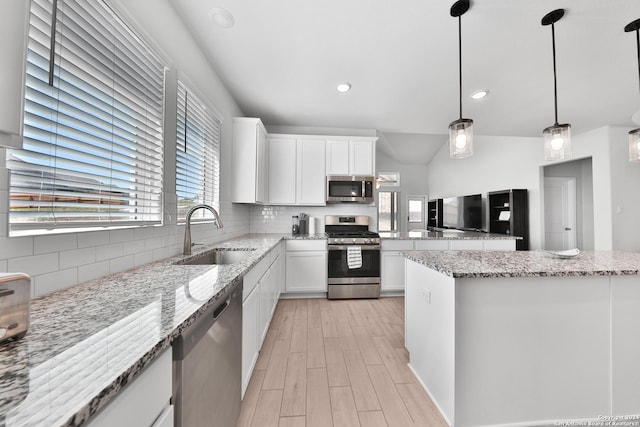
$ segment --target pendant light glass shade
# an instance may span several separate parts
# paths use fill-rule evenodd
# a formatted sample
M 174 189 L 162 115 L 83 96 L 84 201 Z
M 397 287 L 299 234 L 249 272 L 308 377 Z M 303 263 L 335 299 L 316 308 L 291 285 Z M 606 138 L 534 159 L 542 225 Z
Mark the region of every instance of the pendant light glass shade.
M 470 7 L 470 0 L 459 0 L 453 4 L 450 10 L 451 17 L 458 17 L 459 71 L 459 104 L 460 118 L 450 123 L 449 128 L 449 135 L 450 157 L 454 159 L 462 159 L 473 155 L 473 120 L 462 118 L 462 48 L 461 25 L 461 17 Z
M 554 100 L 555 124 L 546 128 L 543 130 L 544 144 L 544 157 L 546 161 L 555 161 L 568 159 L 572 157 L 570 124 L 558 124 L 557 93 L 556 59 L 555 36 L 555 29 L 554 24 L 564 16 L 564 9 L 558 9 L 549 13 L 542 18 L 541 24 L 544 26 L 551 25 L 552 31 L 553 66 L 554 88 Z
M 545 160 L 551 161 L 555 161 L 568 159 L 572 156 L 570 139 L 571 140 L 570 124 L 557 124 L 552 126 L 548 127 L 543 130 L 544 144 L 544 152 Z
M 629 132 L 629 162 L 640 162 L 640 128 L 638 128 Z
M 640 162 L 640 128 L 633 130 L 629 132 L 629 162 Z M 635 31 L 636 39 L 636 46 L 638 62 L 638 74 L 640 80 L 640 19 L 636 19 L 630 23 L 625 26 L 624 31 L 627 32 L 631 32 Z
M 472 156 L 473 154 L 473 120 L 469 119 L 459 119 L 449 124 L 450 157 L 454 159 L 460 159 Z

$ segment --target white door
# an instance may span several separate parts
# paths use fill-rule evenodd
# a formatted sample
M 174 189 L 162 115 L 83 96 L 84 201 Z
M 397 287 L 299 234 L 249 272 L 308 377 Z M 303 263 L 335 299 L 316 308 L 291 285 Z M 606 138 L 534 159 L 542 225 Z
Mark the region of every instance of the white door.
M 415 230 L 420 229 L 426 229 L 426 196 L 407 196 L 407 231 Z
M 545 249 L 550 250 L 563 250 L 576 248 L 577 244 L 576 239 L 576 179 L 569 177 L 545 177 L 544 180 L 545 240 Z

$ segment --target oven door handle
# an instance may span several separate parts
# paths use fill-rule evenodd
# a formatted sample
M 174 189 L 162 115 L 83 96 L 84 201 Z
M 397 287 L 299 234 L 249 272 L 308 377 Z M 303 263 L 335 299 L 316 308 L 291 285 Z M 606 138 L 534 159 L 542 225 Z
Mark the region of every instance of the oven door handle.
M 347 250 L 347 248 L 355 246 L 360 246 L 362 251 L 369 250 L 380 250 L 380 245 L 328 245 L 328 250 Z

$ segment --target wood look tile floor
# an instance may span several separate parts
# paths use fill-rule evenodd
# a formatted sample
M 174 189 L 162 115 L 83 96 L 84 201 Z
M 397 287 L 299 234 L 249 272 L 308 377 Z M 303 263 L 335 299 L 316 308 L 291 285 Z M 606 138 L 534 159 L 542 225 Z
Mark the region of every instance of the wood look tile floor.
M 238 427 L 308 427 L 323 426 L 346 427 L 410 426 L 439 427 L 447 425 L 407 365 L 408 353 L 404 346 L 404 299 L 400 297 L 367 300 L 288 299 L 279 301 L 242 403 Z

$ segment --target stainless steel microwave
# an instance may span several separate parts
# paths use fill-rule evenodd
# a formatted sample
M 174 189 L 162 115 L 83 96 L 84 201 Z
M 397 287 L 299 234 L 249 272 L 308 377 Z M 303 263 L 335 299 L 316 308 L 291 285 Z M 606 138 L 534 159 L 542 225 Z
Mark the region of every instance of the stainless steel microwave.
M 375 178 L 371 176 L 335 175 L 331 175 L 327 177 L 327 202 L 331 203 L 342 202 L 365 203 L 374 203 L 374 188 Z

